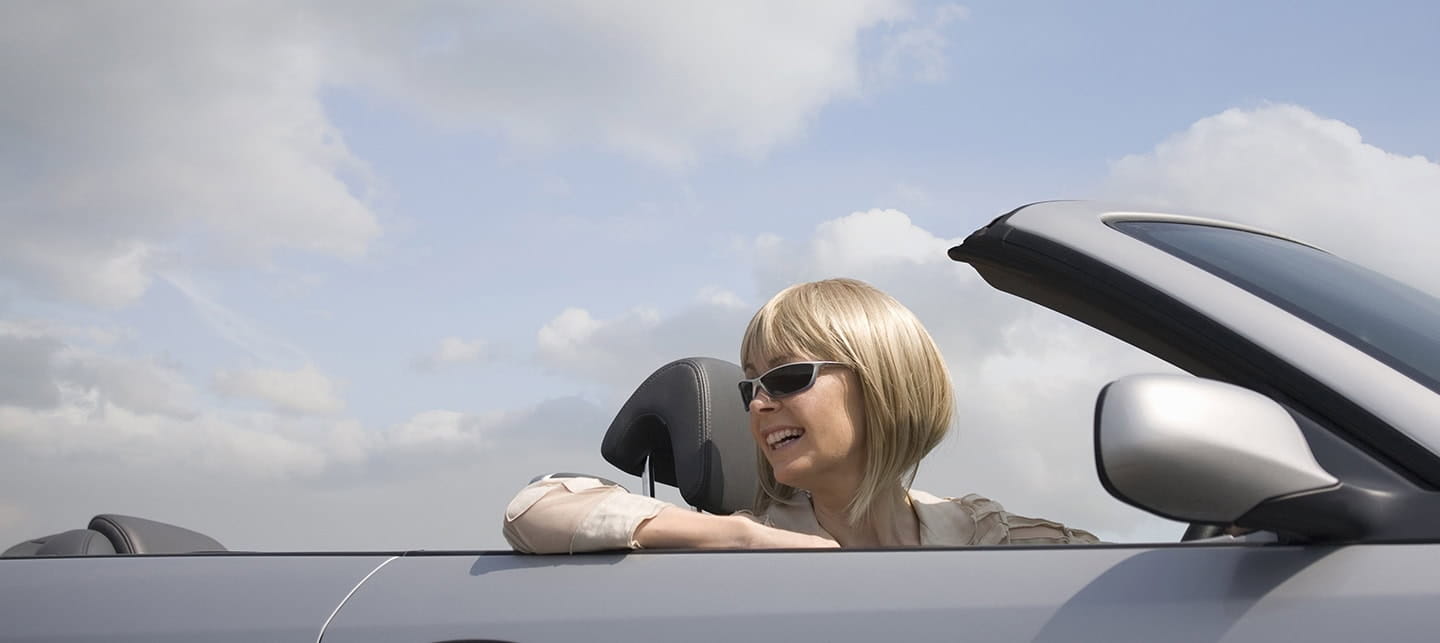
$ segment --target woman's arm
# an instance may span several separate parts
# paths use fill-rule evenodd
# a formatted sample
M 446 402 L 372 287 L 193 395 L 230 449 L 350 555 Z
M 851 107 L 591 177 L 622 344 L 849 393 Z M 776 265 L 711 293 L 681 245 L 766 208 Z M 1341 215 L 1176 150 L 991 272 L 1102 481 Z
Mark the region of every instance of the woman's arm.
M 506 539 L 518 551 L 529 553 L 573 553 L 589 551 L 643 548 L 804 548 L 837 546 L 834 542 L 823 538 L 790 532 L 763 525 L 745 516 L 719 516 L 689 511 L 650 497 L 631 494 L 619 486 L 603 483 L 595 478 L 549 478 L 532 484 L 520 491 L 507 507 L 503 532 Z
M 644 548 L 756 549 L 785 548 L 836 548 L 839 543 L 822 537 L 788 531 L 761 524 L 747 515 L 720 516 L 690 511 L 671 506 L 662 510 L 653 517 L 643 522 L 635 532 L 635 540 Z

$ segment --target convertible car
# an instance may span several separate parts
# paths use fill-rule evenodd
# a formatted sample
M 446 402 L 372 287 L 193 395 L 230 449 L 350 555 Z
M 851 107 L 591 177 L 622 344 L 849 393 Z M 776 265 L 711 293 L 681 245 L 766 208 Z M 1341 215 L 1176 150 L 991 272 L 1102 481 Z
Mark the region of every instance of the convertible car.
M 867 550 L 649 551 L 540 556 L 494 551 L 259 554 L 224 551 L 219 542 L 190 530 L 123 516 L 97 516 L 88 527 L 17 544 L 0 561 L 0 641 L 189 641 L 453 642 L 814 640 L 819 641 L 1432 641 L 1440 636 L 1440 333 L 1440 300 L 1285 236 L 1212 219 L 1086 202 L 1034 203 L 999 217 L 948 252 L 996 288 L 1061 312 L 1171 362 L 1189 375 L 1133 375 L 1096 391 L 1093 453 L 1099 478 L 1113 496 L 1155 514 L 1191 524 L 1178 543 Z M 639 387 L 602 438 L 601 453 L 620 470 L 678 488 L 687 502 L 704 511 L 729 512 L 750 502 L 755 462 L 736 389 L 739 367 L 720 360 L 690 357 L 665 365 Z

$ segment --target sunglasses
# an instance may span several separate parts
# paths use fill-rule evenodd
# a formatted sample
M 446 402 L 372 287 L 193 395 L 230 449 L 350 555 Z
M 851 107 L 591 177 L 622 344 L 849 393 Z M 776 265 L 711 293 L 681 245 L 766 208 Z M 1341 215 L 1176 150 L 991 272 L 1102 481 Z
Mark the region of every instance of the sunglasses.
M 777 366 L 755 378 L 741 380 L 738 385 L 743 404 L 747 411 L 756 394 L 757 388 L 764 391 L 770 398 L 777 398 L 803 392 L 813 385 L 822 367 L 828 365 L 845 365 L 841 362 L 825 361 L 793 362 Z

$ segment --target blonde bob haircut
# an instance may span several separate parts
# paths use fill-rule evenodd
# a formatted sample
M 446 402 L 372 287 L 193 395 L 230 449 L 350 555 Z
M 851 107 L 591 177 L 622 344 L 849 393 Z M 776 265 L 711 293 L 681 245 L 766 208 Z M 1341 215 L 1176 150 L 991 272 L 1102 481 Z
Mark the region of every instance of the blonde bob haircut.
M 874 502 L 898 484 L 909 490 L 921 460 L 947 435 L 953 416 L 954 396 L 949 372 L 932 338 L 912 312 L 890 296 L 864 282 L 851 279 L 833 279 L 793 285 L 777 294 L 756 313 L 746 328 L 741 347 L 741 363 L 762 366 L 755 360 L 783 356 L 840 362 L 854 370 L 860 382 L 864 412 L 865 471 L 859 490 L 847 507 L 848 519 L 855 525 L 867 517 Z M 778 482 L 767 459 L 757 444 L 759 487 L 754 505 L 756 514 L 764 511 L 774 503 L 789 503 L 799 490 Z

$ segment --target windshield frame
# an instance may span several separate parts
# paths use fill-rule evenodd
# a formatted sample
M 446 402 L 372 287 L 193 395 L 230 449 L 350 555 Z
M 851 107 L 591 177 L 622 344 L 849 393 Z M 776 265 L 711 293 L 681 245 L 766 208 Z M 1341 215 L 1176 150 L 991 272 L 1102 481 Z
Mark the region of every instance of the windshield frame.
M 1440 395 L 1440 341 L 1409 330 L 1415 317 L 1405 318 L 1388 313 L 1405 308 L 1426 316 L 1419 321 L 1434 320 L 1433 328 L 1440 328 L 1440 299 L 1399 280 L 1316 247 L 1259 230 L 1215 225 L 1199 222 L 1126 219 L 1107 221 L 1108 226 L 1199 268 L 1266 301 L 1372 357 Z M 1167 232 L 1183 227 L 1217 238 L 1229 235 L 1236 243 L 1226 241 L 1225 251 L 1242 251 L 1243 255 L 1203 255 L 1196 247 L 1183 245 Z M 1301 283 L 1276 265 L 1280 261 L 1302 262 L 1329 278 L 1329 284 L 1349 286 L 1344 290 L 1315 288 L 1313 284 Z M 1376 306 L 1362 305 L 1356 298 L 1389 294 L 1387 305 Z M 1287 255 L 1273 261 L 1276 254 L 1251 252 L 1257 241 Z M 1427 363 L 1407 358 L 1418 347 L 1433 360 Z M 1367 340 L 1358 324 L 1379 330 L 1377 341 Z M 1232 266 L 1221 265 L 1225 258 L 1238 256 L 1244 265 Z M 1411 346 L 1397 345 L 1410 338 Z
M 1440 431 L 1433 419 L 1440 416 L 1440 395 L 1362 351 L 1220 277 L 1107 225 L 1112 220 L 1172 221 L 1226 227 L 1286 239 L 1281 235 L 1217 218 L 1170 211 L 1160 212 L 1131 204 L 1089 201 L 1051 201 L 1028 204 L 1001 216 L 971 233 L 960 245 L 950 248 L 950 258 L 971 265 L 989 285 L 1094 327 L 1197 376 L 1220 380 L 1255 390 L 1310 417 L 1351 444 L 1359 446 L 1422 488 L 1440 490 Z

